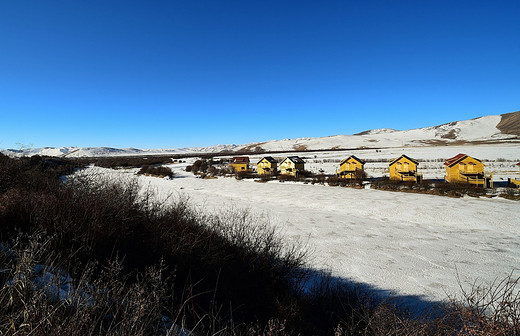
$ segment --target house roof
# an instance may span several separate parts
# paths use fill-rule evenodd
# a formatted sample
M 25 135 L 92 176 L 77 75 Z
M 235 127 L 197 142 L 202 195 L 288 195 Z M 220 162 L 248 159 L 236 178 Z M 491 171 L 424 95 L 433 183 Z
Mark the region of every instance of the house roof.
M 465 158 L 470 156 L 460 153 L 455 156 L 446 160 L 444 164 L 445 165 L 449 167 L 450 167 L 456 164 Z M 473 158 L 471 158 L 477 161 L 481 162 L 480 160 Z
M 235 164 L 242 163 L 249 163 L 249 157 L 233 157 L 231 163 L 233 164 L 237 163 Z
M 304 160 L 297 156 L 289 156 L 291 157 L 286 157 L 282 162 L 288 159 L 289 160 L 293 162 L 294 163 L 305 163 Z
M 519 165 L 520 167 L 520 162 L 515 165 Z
M 402 155 L 395 159 L 390 162 L 389 166 L 393 165 L 394 164 L 402 158 L 405 158 L 411 161 L 417 165 L 420 163 L 418 161 L 407 156 L 403 154 L 404 155 Z
M 267 156 L 265 157 L 264 157 L 258 161 L 260 162 L 265 159 L 266 160 L 271 163 L 277 163 L 277 159 L 276 161 L 273 157 Z
M 349 157 L 345 159 L 340 162 L 340 165 L 347 161 L 351 158 L 352 158 L 357 161 L 363 164 L 365 164 L 365 161 L 360 159 L 353 155 L 349 156 Z

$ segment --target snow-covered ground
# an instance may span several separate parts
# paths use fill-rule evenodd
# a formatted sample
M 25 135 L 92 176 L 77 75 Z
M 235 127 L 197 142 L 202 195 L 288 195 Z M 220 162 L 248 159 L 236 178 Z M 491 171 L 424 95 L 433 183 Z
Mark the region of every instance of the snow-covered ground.
M 330 269 L 335 276 L 371 286 L 378 290 L 402 296 L 436 300 L 447 299 L 446 294 L 460 294 L 459 281 L 467 287 L 475 281 L 489 283 L 514 271 L 517 276 L 520 263 L 520 202 L 497 198 L 455 198 L 364 189 L 356 189 L 287 182 L 256 183 L 252 180 L 237 180 L 233 178 L 200 179 L 185 171 L 185 164 L 172 164 L 176 177 L 170 180 L 143 176 L 138 177 L 143 186 L 155 190 L 158 198 L 167 202 L 172 198 L 188 196 L 192 205 L 205 211 L 221 211 L 230 207 L 247 209 L 261 217 L 267 218 L 281 229 L 286 240 L 304 242 L 312 252 L 311 266 L 322 269 Z M 432 160 L 451 157 L 461 151 L 487 160 L 488 167 L 493 167 L 505 177 L 518 176 L 518 168 L 512 161 L 520 159 L 520 148 L 502 145 L 458 148 L 451 147 L 394 149 L 380 152 L 352 153 L 359 157 L 372 160 L 393 158 L 404 153 L 421 160 Z M 332 172 L 338 163 L 326 161 L 344 157 L 346 153 L 322 152 L 305 158 L 308 164 Z M 91 166 L 85 173 L 95 173 L 134 176 L 136 170 L 107 170 Z M 432 175 L 443 176 L 442 162 L 430 162 L 440 168 L 431 168 Z M 381 173 L 374 168 L 372 174 Z M 505 166 L 493 166 L 491 162 Z M 507 161 L 494 162 L 498 159 Z

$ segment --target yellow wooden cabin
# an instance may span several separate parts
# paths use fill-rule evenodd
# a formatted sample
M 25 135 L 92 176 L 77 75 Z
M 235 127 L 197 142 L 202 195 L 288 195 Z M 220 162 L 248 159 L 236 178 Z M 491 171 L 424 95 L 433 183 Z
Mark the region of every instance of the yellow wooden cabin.
M 492 187 L 492 175 L 486 175 L 484 171 L 484 164 L 479 160 L 471 157 L 465 154 L 459 154 L 446 160 L 444 164 L 446 167 L 445 181 L 451 183 L 464 183 L 484 187 Z
M 520 187 L 520 179 L 510 179 L 510 182 L 515 185 L 515 186 Z M 520 169 L 520 163 L 517 163 L 517 164 L 519 167 Z
M 235 172 L 242 171 L 248 171 L 249 169 L 249 157 L 233 157 L 229 166 L 233 168 Z
M 409 157 L 405 155 L 401 155 L 401 156 L 391 161 L 389 165 L 389 174 L 391 180 L 406 181 L 410 181 L 418 183 L 422 180 L 422 174 L 417 172 L 418 161 Z
M 336 171 L 336 175 L 341 178 L 348 179 L 357 179 L 363 177 L 364 167 L 365 161 L 362 160 L 353 155 L 352 155 L 345 159 L 340 162 L 340 171 Z
M 300 157 L 296 156 L 292 156 L 290 157 L 286 157 L 280 164 L 280 171 L 282 175 L 289 175 L 296 176 L 304 170 L 304 162 Z
M 267 156 L 258 161 L 257 166 L 257 173 L 261 175 L 273 175 L 277 173 L 277 161 L 273 157 Z

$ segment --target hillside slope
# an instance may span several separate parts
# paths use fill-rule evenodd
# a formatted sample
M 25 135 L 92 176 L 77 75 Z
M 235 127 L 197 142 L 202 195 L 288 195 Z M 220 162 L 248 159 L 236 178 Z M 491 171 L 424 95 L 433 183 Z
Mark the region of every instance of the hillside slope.
M 458 121 L 430 127 L 401 131 L 387 129 L 366 131 L 352 135 L 340 135 L 318 138 L 305 138 L 277 140 L 256 144 L 250 144 L 239 146 L 236 150 L 259 147 L 267 151 L 294 150 L 348 149 L 353 148 L 379 148 L 436 145 L 458 145 L 468 143 L 488 143 L 520 141 L 520 110 L 519 112 L 481 117 L 469 120 Z
M 458 145 L 470 143 L 478 144 L 508 142 L 520 142 L 520 111 L 506 114 L 485 116 L 469 120 L 457 121 L 436 126 L 400 131 L 386 128 L 366 131 L 351 135 L 339 135 L 317 138 L 304 138 L 276 140 L 240 145 L 218 145 L 206 147 L 195 147 L 168 149 L 139 149 L 133 148 L 121 149 L 106 147 L 81 148 L 77 147 L 50 147 L 19 150 L 4 150 L 3 153 L 14 156 L 46 155 L 51 156 L 84 157 L 119 156 L 201 153 L 285 151 L 324 150 L 337 149 L 409 147 L 439 145 Z

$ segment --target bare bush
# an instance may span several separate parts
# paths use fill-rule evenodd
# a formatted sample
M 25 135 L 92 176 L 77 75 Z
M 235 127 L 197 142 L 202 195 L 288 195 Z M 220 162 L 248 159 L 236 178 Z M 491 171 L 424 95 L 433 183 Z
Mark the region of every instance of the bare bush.
M 171 178 L 175 177 L 173 172 L 170 168 L 166 167 L 160 167 L 162 166 L 156 167 L 147 165 L 143 165 L 141 169 L 139 170 L 138 174 L 143 174 L 161 177 L 167 177 Z

